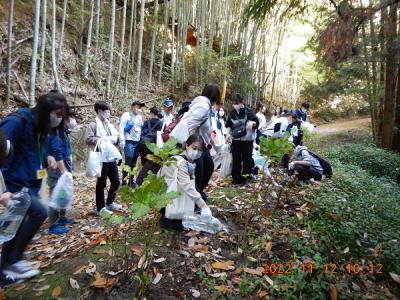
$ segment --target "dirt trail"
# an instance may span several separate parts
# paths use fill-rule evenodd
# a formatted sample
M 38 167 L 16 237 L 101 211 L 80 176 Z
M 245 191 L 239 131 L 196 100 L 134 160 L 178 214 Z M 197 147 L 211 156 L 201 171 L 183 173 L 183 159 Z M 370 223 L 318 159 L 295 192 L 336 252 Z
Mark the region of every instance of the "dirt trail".
M 316 130 L 316 131 L 320 136 L 324 136 L 333 134 L 344 131 L 355 129 L 359 129 L 366 128 L 370 127 L 370 118 L 363 118 L 359 119 L 347 120 L 334 121 L 334 122 L 318 126 Z

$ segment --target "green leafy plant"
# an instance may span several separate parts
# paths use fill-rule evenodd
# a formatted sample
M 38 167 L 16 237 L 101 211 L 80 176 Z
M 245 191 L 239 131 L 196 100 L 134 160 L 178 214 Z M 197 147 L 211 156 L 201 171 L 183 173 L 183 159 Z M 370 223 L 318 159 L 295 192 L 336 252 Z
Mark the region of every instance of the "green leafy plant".
M 260 153 L 268 159 L 274 164 L 275 164 L 279 163 L 284 155 L 289 153 L 293 148 L 293 145 L 288 141 L 289 135 L 287 132 L 284 136 L 285 137 L 279 138 L 275 137 L 269 138 L 261 137 L 260 140 Z

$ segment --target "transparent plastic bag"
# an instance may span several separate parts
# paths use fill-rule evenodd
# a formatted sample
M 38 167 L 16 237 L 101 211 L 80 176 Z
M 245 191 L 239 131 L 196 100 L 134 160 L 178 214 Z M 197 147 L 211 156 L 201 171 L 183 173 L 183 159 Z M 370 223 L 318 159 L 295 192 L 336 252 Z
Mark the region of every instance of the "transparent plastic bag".
M 232 171 L 232 156 L 230 148 L 230 145 L 226 145 L 222 151 L 222 157 L 220 175 L 222 177 L 227 177 L 231 175 Z
M 122 159 L 122 156 L 117 147 L 113 144 L 107 139 L 102 139 L 102 140 L 100 144 L 101 153 L 103 162 L 107 162 L 106 163 L 110 162 L 114 162 L 118 161 Z
M 194 230 L 200 232 L 205 232 L 214 234 L 217 233 L 221 231 L 227 231 L 227 229 L 217 218 L 213 217 L 204 217 L 200 215 L 196 215 L 192 214 L 193 215 L 185 215 L 182 221 L 184 228 Z
M 58 209 L 65 209 L 71 206 L 73 198 L 73 181 L 72 174 L 68 172 L 66 172 L 60 176 L 55 187 L 52 192 L 50 201 L 48 205 L 51 207 Z

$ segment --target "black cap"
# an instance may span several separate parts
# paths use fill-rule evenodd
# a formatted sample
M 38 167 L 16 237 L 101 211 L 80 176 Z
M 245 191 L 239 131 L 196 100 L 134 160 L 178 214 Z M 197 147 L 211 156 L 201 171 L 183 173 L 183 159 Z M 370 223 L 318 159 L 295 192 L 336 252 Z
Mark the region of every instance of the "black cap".
M 139 100 L 134 100 L 131 105 L 131 106 L 135 106 L 136 105 L 142 107 L 146 105 Z

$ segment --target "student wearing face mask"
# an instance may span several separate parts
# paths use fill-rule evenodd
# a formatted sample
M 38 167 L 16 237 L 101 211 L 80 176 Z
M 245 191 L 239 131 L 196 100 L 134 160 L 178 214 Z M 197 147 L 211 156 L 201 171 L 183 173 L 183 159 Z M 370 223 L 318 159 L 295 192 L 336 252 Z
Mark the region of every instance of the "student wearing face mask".
M 301 105 L 301 108 L 296 110 L 297 115 L 298 113 L 298 118 L 300 121 L 307 122 L 308 120 L 308 113 L 310 106 L 311 105 L 307 102 L 303 102 Z
M 289 127 L 292 123 L 296 122 L 298 117 L 296 112 L 292 111 L 288 112 L 283 116 L 275 119 L 266 127 L 265 134 L 267 137 L 276 137 L 280 138 L 284 136 L 285 132 L 287 132 L 290 127 Z
M 119 133 L 120 131 L 120 147 L 124 150 L 125 158 L 125 165 L 129 166 L 132 170 L 136 165 L 137 159 L 139 155 L 138 146 L 140 141 L 143 123 L 143 120 L 139 110 L 145 106 L 142 102 L 138 100 L 134 100 L 131 105 L 131 111 L 123 113 L 120 120 Z M 128 177 L 128 173 L 125 171 L 123 171 L 122 176 L 123 180 L 122 185 L 127 185 L 126 178 Z M 130 186 L 134 186 L 134 179 L 132 175 L 129 175 L 129 182 Z
M 69 135 L 76 125 L 75 119 L 70 116 L 70 111 L 67 105 L 66 112 L 58 125 L 52 128 L 52 132 L 50 136 L 50 153 L 56 158 L 58 167 L 56 170 L 49 170 L 47 181 L 51 194 L 62 174 L 66 172 L 72 173 L 72 156 L 71 145 Z M 66 218 L 66 210 L 49 207 L 48 210 L 49 234 L 62 234 L 66 233 L 70 230 L 64 226 L 75 224 L 75 220 Z
M 168 165 L 162 167 L 158 175 L 164 177 L 168 185 L 177 179 L 177 190 L 181 193 L 181 197 L 187 201 L 193 201 L 201 210 L 201 215 L 204 216 L 211 217 L 212 215 L 211 211 L 202 198 L 201 194 L 196 190 L 195 181 L 195 170 L 196 166 L 194 161 L 200 158 L 204 150 L 204 142 L 201 136 L 197 134 L 191 135 L 183 146 L 183 152 L 180 154 L 173 157 L 176 161 L 172 164 Z M 160 219 L 160 227 L 167 229 L 171 229 L 179 231 L 183 230 L 182 220 L 173 220 L 165 218 L 165 209 L 161 209 L 162 216 Z M 174 178 L 175 174 L 177 174 L 177 178 Z
M 223 108 L 215 104 L 213 107 L 211 120 L 213 133 L 212 131 L 213 148 L 209 151 L 213 159 L 215 169 L 219 168 L 221 164 L 222 160 L 222 156 L 226 142 L 225 140 L 227 131 L 225 125 L 225 117 L 224 119 L 225 113 Z
M 261 136 L 266 136 L 267 123 L 265 114 L 266 110 L 266 108 L 264 104 L 260 102 L 259 102 L 256 107 L 256 115 L 259 121 L 259 126 L 257 132 L 257 137 L 256 142 L 259 146 Z
M 99 213 L 103 211 L 112 215 L 112 211 L 121 209 L 123 206 L 115 202 L 116 193 L 120 185 L 120 182 L 117 162 L 113 161 L 114 162 L 103 162 L 101 177 L 97 178 L 96 189 L 96 206 Z M 110 116 L 110 105 L 104 101 L 97 101 L 94 106 L 94 109 L 97 115 L 94 121 L 90 123 L 87 129 L 87 136 L 86 143 L 90 146 L 95 147 L 97 143 L 100 139 L 110 142 L 115 145 L 118 144 L 119 132 L 109 120 Z M 110 187 L 108 193 L 107 199 L 105 204 L 104 189 L 106 188 L 107 178 L 110 180 Z
M 232 176 L 234 184 L 241 184 L 246 183 L 246 180 L 250 178 L 254 167 L 254 161 L 252 156 L 254 139 L 256 139 L 256 131 L 259 125 L 259 121 L 253 110 L 245 106 L 243 98 L 240 94 L 235 94 L 233 98 L 233 106 L 234 108 L 229 117 L 226 123 L 229 133 L 228 141 L 232 141 L 231 151 L 232 153 Z
M 162 114 L 163 118 L 162 119 L 165 127 L 166 127 L 173 121 L 174 117 L 173 113 L 174 105 L 172 100 L 168 98 L 163 101 L 162 110 L 163 108 Z
M 35 107 L 31 109 L 23 107 L 0 122 L 0 128 L 5 134 L 13 149 L 13 153 L 8 158 L 2 166 L 1 170 L 5 181 L 6 192 L 15 193 L 19 191 L 24 187 L 28 187 L 31 198 L 31 202 L 25 217 L 13 238 L 2 245 L 0 280 L 5 284 L 18 280 L 30 278 L 41 272 L 32 268 L 30 263 L 23 259 L 23 254 L 30 241 L 37 232 L 47 216 L 47 210 L 40 201 L 39 192 L 43 179 L 47 177 L 47 168 L 55 169 L 57 165 L 55 158 L 49 155 L 49 149 L 48 136 L 51 131 L 51 127 L 57 124 L 63 113 L 65 105 L 65 97 L 58 93 L 51 92 L 40 97 Z

